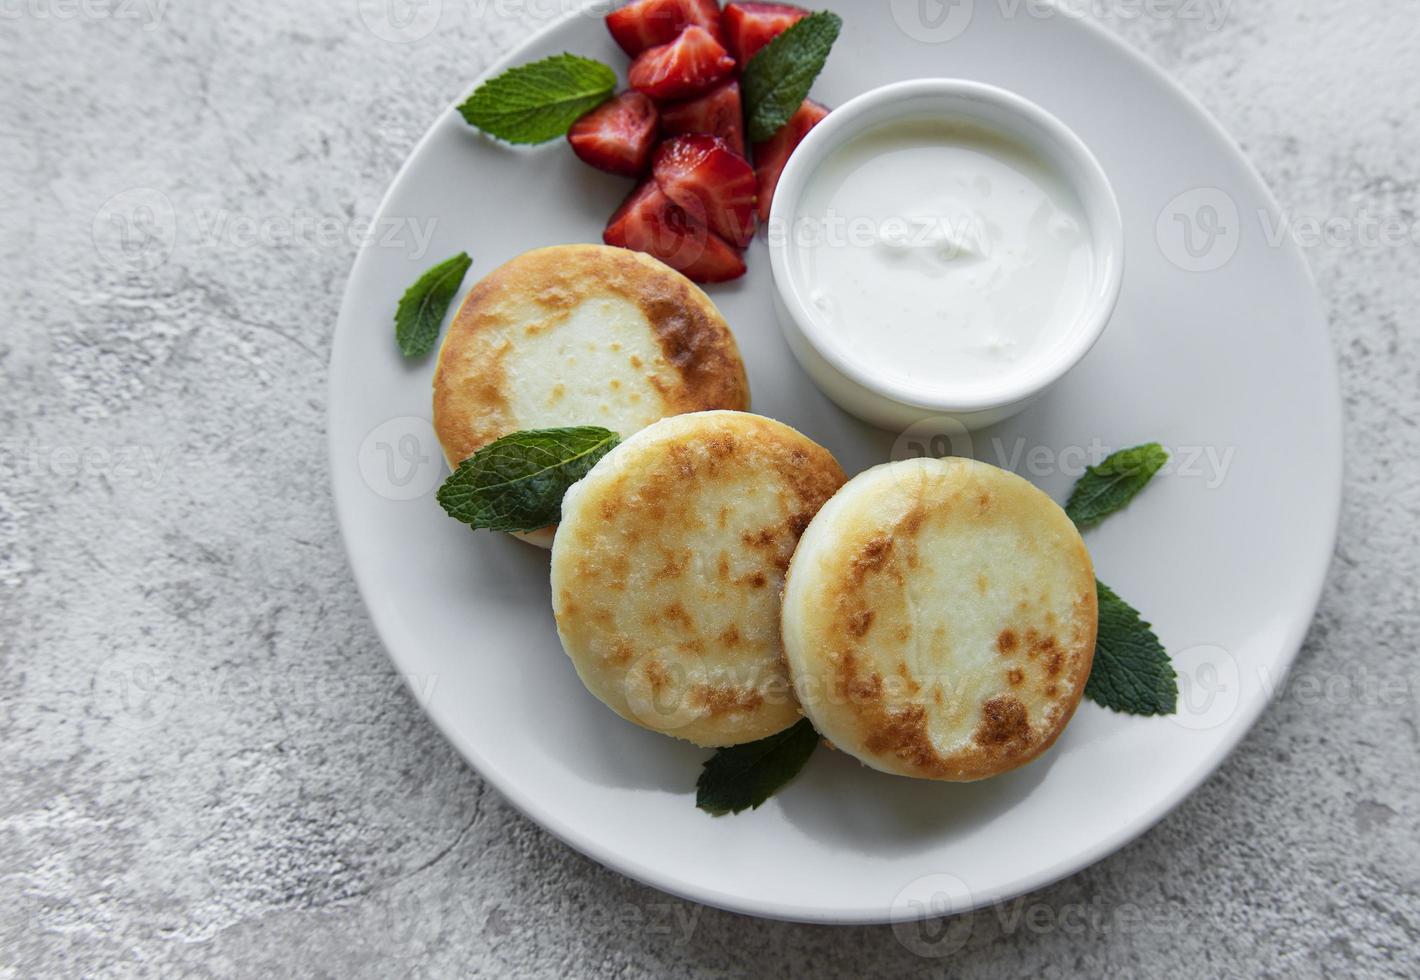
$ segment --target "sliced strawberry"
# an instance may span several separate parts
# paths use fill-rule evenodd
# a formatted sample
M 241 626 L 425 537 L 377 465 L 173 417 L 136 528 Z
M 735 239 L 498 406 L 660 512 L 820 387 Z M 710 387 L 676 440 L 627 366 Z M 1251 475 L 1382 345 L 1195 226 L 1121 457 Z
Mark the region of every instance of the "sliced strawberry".
M 772 39 L 808 14 L 807 10 L 787 4 L 751 2 L 735 2 L 725 6 L 722 20 L 726 46 L 741 66 L 747 65 L 750 59 Z
M 739 82 L 733 80 L 726 82 L 697 98 L 664 106 L 661 111 L 661 132 L 667 136 L 701 133 L 719 136 L 727 142 L 732 150 L 741 156 L 745 155 L 742 105 Z
M 726 281 L 743 275 L 746 267 L 740 253 L 673 202 L 661 191 L 654 180 L 647 180 L 632 193 L 613 215 L 604 232 L 603 239 L 607 244 L 631 249 L 649 254 L 696 281 L 704 283 Z
M 651 178 L 639 184 L 626 198 L 609 219 L 602 238 L 606 244 L 626 247 L 629 239 L 628 228 L 635 224 L 649 220 L 647 216 L 665 208 L 669 203 Z
M 611 35 L 627 54 L 634 58 L 647 48 L 673 41 L 686 26 L 698 25 L 721 40 L 721 12 L 717 0 L 634 0 L 607 15 L 606 22 Z
M 753 169 L 743 157 L 733 151 L 723 138 L 702 134 L 673 137 L 660 145 L 653 159 L 653 174 L 659 187 L 672 201 L 696 216 L 703 214 L 705 222 L 711 230 L 739 247 L 747 246 L 753 235 L 756 198 L 756 180 Z
M 783 170 L 793 152 L 812 128 L 829 113 L 829 109 L 811 100 L 805 100 L 788 122 L 769 141 L 754 144 L 754 153 L 758 192 L 758 213 L 761 221 L 768 221 L 774 193 Z
M 701 93 L 732 72 L 736 63 L 712 34 L 698 26 L 689 26 L 674 41 L 650 48 L 641 53 L 630 66 L 628 78 L 633 88 L 659 100 L 686 98 Z
M 567 137 L 575 153 L 585 162 L 596 168 L 620 175 L 637 176 L 645 171 L 655 144 L 658 125 L 658 113 L 654 104 L 647 96 L 635 91 L 626 91 L 582 116 L 570 128 Z

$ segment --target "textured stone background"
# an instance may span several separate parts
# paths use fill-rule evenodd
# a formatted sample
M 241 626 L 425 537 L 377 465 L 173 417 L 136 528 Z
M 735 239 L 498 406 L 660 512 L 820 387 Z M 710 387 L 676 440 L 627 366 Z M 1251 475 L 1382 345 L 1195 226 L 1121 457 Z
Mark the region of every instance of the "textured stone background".
M 1415 973 L 1420 924 L 1420 739 L 1416 726 L 1417 575 L 1420 571 L 1420 372 L 1415 325 L 1420 246 L 1337 240 L 1307 249 L 1329 311 L 1344 382 L 1350 454 L 1340 548 L 1298 671 L 1336 684 L 1318 697 L 1284 696 L 1211 782 L 1142 840 L 1081 874 L 1013 905 L 960 919 L 966 947 L 950 961 L 920 961 L 886 928 L 832 929 L 751 920 L 671 900 L 591 864 L 513 812 L 449 749 L 398 684 L 358 600 L 334 524 L 324 456 L 325 374 L 331 330 L 355 246 L 315 221 L 357 231 L 426 125 L 470 78 L 560 4 L 444 0 L 445 33 L 408 46 L 384 42 L 362 22 L 357 1 L 0 0 L 0 304 L 0 422 L 0 976 L 141 974 L 254 975 L 890 975 L 929 967 L 959 975 L 1307 975 Z M 1414 0 L 1233 0 L 1219 23 L 1206 9 L 1103 1 L 1097 14 L 1190 88 L 1244 145 L 1293 217 L 1416 220 L 1420 36 Z M 174 206 L 172 228 L 159 208 L 147 233 L 176 247 L 164 263 L 145 263 L 120 250 L 115 216 L 141 217 L 155 190 Z M 1117 928 L 1125 913 L 1153 927 Z

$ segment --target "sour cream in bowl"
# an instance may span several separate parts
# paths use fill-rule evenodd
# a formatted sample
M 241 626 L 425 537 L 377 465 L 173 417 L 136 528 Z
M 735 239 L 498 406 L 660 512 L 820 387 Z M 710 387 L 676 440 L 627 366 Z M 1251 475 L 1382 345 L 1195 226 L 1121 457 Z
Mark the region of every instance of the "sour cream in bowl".
M 1122 223 L 1116 199 L 1103 170 L 1084 144 L 1053 115 L 1017 95 L 977 82 L 928 78 L 886 86 L 852 100 L 828 115 L 795 150 L 777 186 L 768 231 L 779 318 L 790 348 L 818 385 L 845 410 L 882 427 L 905 428 L 932 414 L 950 416 L 969 429 L 994 423 L 1018 411 L 1065 375 L 1091 349 L 1108 322 L 1120 290 L 1123 255 Z

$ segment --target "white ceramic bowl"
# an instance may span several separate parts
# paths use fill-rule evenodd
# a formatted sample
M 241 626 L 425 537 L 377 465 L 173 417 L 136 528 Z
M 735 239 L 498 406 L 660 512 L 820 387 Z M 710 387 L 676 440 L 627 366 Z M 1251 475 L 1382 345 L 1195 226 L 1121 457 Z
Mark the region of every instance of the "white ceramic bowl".
M 871 423 L 900 430 L 928 416 L 948 416 L 970 429 L 992 424 L 1022 409 L 1072 369 L 1099 339 L 1114 309 L 1122 280 L 1123 236 L 1119 206 L 1103 169 L 1084 143 L 1054 116 L 1024 98 L 994 86 L 956 79 L 919 79 L 892 84 L 868 92 L 835 109 L 813 129 L 792 155 L 777 187 L 770 219 L 769 245 L 779 320 L 792 352 L 817 385 L 843 409 Z M 794 271 L 795 227 L 805 187 L 820 164 L 844 143 L 867 130 L 892 121 L 926 119 L 975 123 L 1015 140 L 1030 149 L 1076 193 L 1087 222 L 1094 253 L 1093 276 L 1083 308 L 1060 341 L 1043 357 L 1021 366 L 985 388 L 977 384 L 971 392 L 954 391 L 949 383 L 912 385 L 871 372 L 847 354 L 842 344 L 813 316 Z

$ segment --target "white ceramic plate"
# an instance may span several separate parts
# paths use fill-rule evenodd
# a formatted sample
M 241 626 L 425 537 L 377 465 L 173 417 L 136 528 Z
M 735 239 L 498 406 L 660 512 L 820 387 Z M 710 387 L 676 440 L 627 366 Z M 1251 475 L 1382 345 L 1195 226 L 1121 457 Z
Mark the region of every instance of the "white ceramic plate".
M 396 179 L 379 211 L 376 236 L 357 258 L 341 311 L 331 364 L 330 439 L 336 505 L 358 584 L 389 653 L 438 727 L 487 780 L 540 825 L 604 864 L 675 894 L 741 912 L 801 920 L 869 923 L 974 907 L 1029 891 L 1089 865 L 1143 832 L 1202 782 L 1246 733 L 1284 677 L 1313 614 L 1334 542 L 1340 495 L 1340 408 L 1333 360 L 1314 285 L 1296 248 L 1268 243 L 1276 206 L 1238 149 L 1201 109 L 1159 73 L 1103 32 L 1067 15 L 1005 17 L 1001 4 L 836 3 L 845 31 L 814 95 L 832 106 L 879 84 L 916 77 L 954 75 L 1010 88 L 1055 113 L 1092 147 L 1114 183 L 1125 219 L 1125 278 L 1118 310 L 1101 343 L 1060 386 L 1022 415 L 952 447 L 1015 469 L 1063 500 L 1087 453 L 1157 439 L 1175 450 L 1174 465 L 1129 508 L 1086 536 L 1101 577 L 1149 617 L 1179 666 L 1183 702 L 1177 718 L 1126 718 L 1086 702 L 1051 753 L 1020 771 L 975 785 L 946 785 L 888 777 L 821 750 L 794 784 L 757 811 L 715 820 L 694 808 L 694 784 L 706 751 L 634 728 L 586 694 L 559 646 L 550 612 L 545 551 L 456 524 L 439 509 L 433 491 L 446 473 L 429 424 L 432 360 L 406 364 L 395 349 L 391 317 L 398 296 L 429 264 L 466 249 L 476 260 L 464 288 L 503 261 L 537 245 L 598 240 L 604 221 L 631 185 L 583 166 L 562 142 L 518 151 L 479 137 L 450 109 L 435 123 Z M 850 472 L 917 449 L 918 439 L 868 429 L 842 414 L 815 390 L 791 357 L 772 318 L 769 256 L 756 241 L 746 279 L 711 290 L 740 340 L 758 412 L 784 420 L 831 448 Z M 575 15 L 533 38 L 492 71 L 567 50 L 625 66 L 598 17 Z M 435 221 L 427 254 L 416 240 Z

